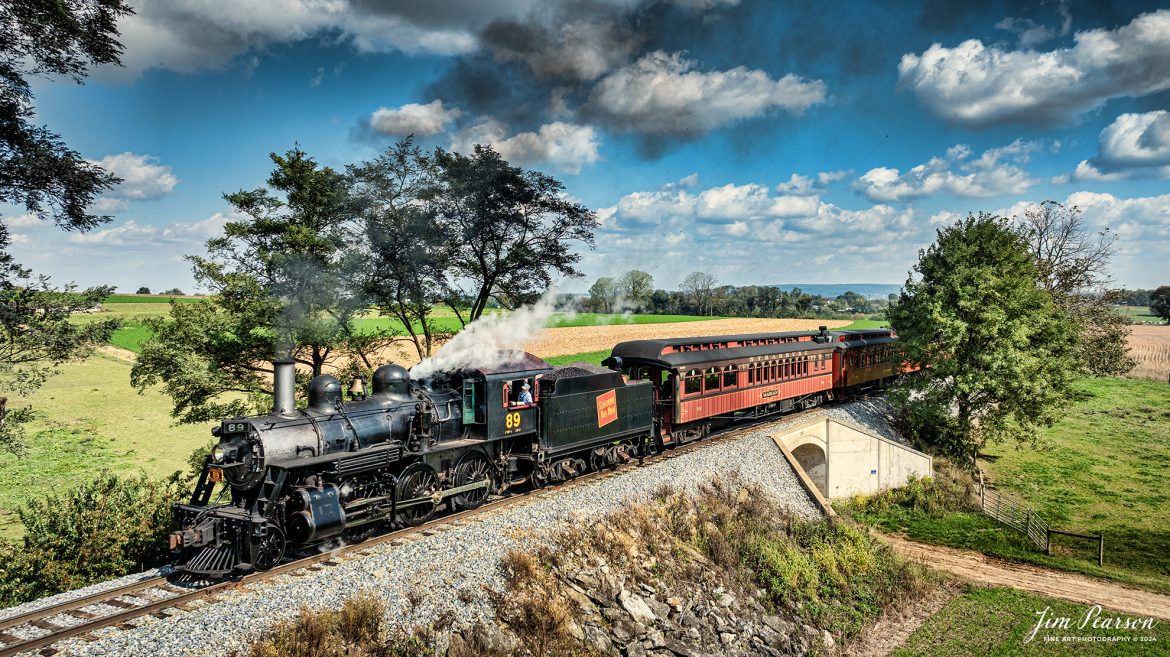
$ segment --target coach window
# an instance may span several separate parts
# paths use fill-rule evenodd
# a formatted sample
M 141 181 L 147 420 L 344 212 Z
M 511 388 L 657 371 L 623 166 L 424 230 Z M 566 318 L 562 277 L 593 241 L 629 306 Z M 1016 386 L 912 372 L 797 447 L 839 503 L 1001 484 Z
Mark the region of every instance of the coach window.
M 697 370 L 690 370 L 687 374 L 684 380 L 684 394 L 688 395 L 701 393 L 701 373 Z
M 722 384 L 723 388 L 730 388 L 737 387 L 737 371 L 736 366 L 730 365 L 725 368 L 723 376 L 723 380 Z
M 720 372 L 718 368 L 713 367 L 708 369 L 705 377 L 704 378 L 704 393 L 709 392 L 718 391 L 720 387 Z

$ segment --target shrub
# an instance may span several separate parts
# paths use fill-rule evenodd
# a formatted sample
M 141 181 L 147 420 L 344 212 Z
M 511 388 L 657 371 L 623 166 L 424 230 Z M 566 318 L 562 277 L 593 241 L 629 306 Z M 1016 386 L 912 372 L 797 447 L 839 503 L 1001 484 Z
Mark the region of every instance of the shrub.
M 113 474 L 104 474 L 96 480 L 42 500 L 33 500 L 17 511 L 26 531 L 21 543 L 0 542 L 0 603 L 15 604 L 46 595 L 73 589 L 163 564 L 168 558 L 166 538 L 172 524 L 171 505 L 180 499 L 182 489 L 176 476 L 163 483 L 143 475 L 133 478 L 120 478 Z
M 970 473 L 958 467 L 948 460 L 936 457 L 934 465 L 934 476 L 919 478 L 911 477 L 906 486 L 883 491 L 867 498 L 858 498 L 843 506 L 844 510 L 853 513 L 881 514 L 891 509 L 937 518 L 952 512 L 978 511 L 978 485 Z

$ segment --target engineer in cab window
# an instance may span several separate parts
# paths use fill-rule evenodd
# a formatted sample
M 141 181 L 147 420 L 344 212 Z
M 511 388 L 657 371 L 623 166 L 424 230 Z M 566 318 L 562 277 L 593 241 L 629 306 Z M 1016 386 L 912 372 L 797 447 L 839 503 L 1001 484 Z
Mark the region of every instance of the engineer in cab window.
M 524 382 L 517 400 L 518 405 L 526 406 L 533 404 L 533 399 L 530 385 L 526 382 Z

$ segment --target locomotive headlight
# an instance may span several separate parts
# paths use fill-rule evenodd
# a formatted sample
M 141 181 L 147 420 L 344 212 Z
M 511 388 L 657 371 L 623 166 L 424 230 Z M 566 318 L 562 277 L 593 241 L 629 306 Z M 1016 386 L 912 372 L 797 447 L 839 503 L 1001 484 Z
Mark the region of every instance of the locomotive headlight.
M 212 458 L 214 462 L 219 463 L 223 463 L 225 459 L 226 455 L 224 448 L 220 445 L 217 445 L 212 451 Z

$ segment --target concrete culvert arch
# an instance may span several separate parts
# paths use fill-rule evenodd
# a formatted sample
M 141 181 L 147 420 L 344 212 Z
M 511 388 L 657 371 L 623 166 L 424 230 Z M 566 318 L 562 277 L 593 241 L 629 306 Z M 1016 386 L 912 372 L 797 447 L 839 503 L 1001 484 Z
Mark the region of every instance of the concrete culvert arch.
M 827 496 L 827 459 L 824 449 L 815 442 L 808 442 L 798 446 L 792 450 L 792 454 L 811 481 L 818 488 L 822 495 Z

